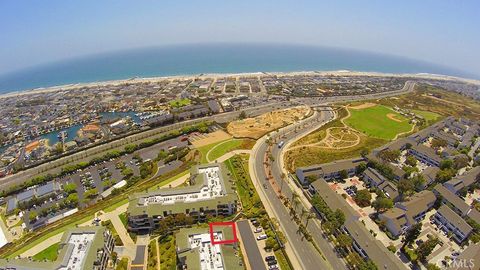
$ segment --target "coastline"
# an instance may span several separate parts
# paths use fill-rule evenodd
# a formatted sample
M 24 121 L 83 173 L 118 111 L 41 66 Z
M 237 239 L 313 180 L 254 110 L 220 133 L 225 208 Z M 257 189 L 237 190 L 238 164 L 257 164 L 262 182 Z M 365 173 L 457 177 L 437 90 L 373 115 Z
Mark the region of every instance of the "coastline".
M 266 76 L 270 75 L 282 77 L 283 76 L 319 75 L 350 76 L 363 76 L 367 77 L 371 76 L 390 77 L 412 77 L 424 79 L 433 79 L 449 81 L 458 81 L 480 85 L 480 80 L 468 79 L 454 76 L 426 73 L 393 73 L 371 72 L 361 71 L 339 70 L 332 71 L 303 71 L 281 72 L 256 72 L 234 73 L 204 73 L 196 75 L 177 75 L 169 76 L 147 77 L 137 77 L 126 79 L 112 80 L 92 82 L 61 85 L 49 87 L 23 90 L 0 94 L 0 98 L 4 98 L 17 97 L 27 95 L 46 93 L 67 90 L 72 90 L 77 88 L 116 85 L 128 83 L 157 82 L 167 80 L 181 80 L 199 78 L 211 78 L 216 79 L 226 77 L 249 77 Z

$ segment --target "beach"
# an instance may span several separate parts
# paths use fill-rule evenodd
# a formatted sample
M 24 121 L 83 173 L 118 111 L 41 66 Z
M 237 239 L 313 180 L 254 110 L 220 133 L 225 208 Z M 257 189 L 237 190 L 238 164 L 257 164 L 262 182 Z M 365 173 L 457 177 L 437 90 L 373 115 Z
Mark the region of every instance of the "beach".
M 99 87 L 113 85 L 119 85 L 129 83 L 152 83 L 167 80 L 183 80 L 194 79 L 211 78 L 215 79 L 229 77 L 246 77 L 271 76 L 299 76 L 320 75 L 341 76 L 392 77 L 413 77 L 421 79 L 428 79 L 445 80 L 458 81 L 480 85 L 480 80 L 470 79 L 452 76 L 426 73 L 393 73 L 367 72 L 343 70 L 338 70 L 334 71 L 311 71 L 277 72 L 257 72 L 235 73 L 210 73 L 195 75 L 184 75 L 166 76 L 135 78 L 115 80 L 110 80 L 98 82 L 94 82 L 71 84 L 61 85 L 42 88 L 38 88 L 30 90 L 18 91 L 0 94 L 0 98 L 5 98 L 37 94 L 76 89 L 84 87 Z

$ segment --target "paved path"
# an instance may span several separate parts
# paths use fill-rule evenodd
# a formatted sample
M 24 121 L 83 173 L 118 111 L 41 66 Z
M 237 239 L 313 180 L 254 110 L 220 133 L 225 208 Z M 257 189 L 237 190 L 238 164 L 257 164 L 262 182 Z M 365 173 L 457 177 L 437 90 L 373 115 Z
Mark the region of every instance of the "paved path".
M 49 247 L 54 244 L 60 242 L 62 237 L 64 233 L 62 232 L 45 240 L 39 244 L 21 254 L 20 255 L 21 258 L 27 258 L 35 255 Z

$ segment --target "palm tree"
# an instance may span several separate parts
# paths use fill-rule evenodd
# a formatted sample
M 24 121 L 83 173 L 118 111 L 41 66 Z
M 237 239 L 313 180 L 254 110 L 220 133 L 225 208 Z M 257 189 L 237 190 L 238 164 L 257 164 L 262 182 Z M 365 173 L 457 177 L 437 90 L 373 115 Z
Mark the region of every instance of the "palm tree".
M 315 218 L 315 214 L 313 213 L 309 213 L 306 218 L 306 222 L 305 227 L 308 227 L 309 220 L 313 218 Z
M 285 173 L 282 172 L 281 177 L 280 191 L 280 195 L 281 193 L 282 195 L 283 185 L 286 180 L 286 177 Z
M 292 200 L 294 211 L 296 211 L 296 209 L 299 203 L 300 203 L 299 199 L 299 195 L 295 192 L 293 192 L 292 195 Z
M 301 209 L 300 220 L 302 220 L 304 216 L 308 213 L 308 209 L 307 211 L 306 209 L 302 207 Z

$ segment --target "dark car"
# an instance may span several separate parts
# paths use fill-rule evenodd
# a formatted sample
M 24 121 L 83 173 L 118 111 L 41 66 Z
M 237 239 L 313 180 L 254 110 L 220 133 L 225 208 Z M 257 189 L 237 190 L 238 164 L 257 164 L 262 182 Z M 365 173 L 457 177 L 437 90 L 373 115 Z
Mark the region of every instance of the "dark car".
M 266 263 L 269 265 L 276 265 L 277 263 L 277 261 L 275 260 L 271 260 Z
M 275 260 L 275 256 L 266 256 L 265 259 L 265 261 L 268 261 L 266 262 L 270 261 Z

